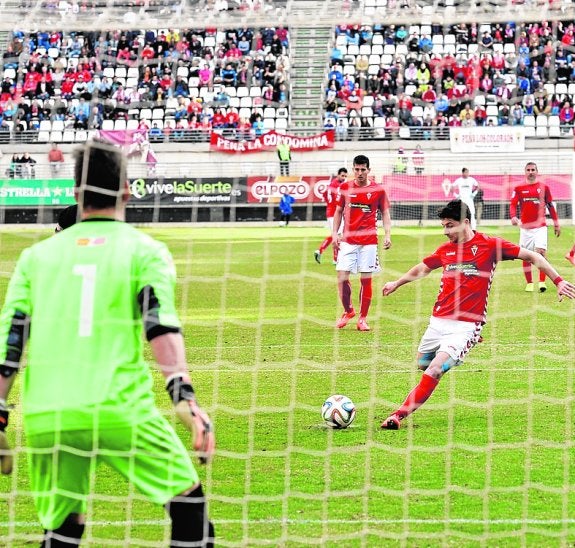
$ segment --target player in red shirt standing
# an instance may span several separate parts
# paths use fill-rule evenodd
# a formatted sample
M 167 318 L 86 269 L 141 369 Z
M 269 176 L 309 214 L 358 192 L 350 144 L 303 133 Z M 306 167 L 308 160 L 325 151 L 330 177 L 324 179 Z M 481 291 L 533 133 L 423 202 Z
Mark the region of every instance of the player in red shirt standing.
M 419 383 L 409 394 L 401 406 L 380 425 L 382 429 L 398 430 L 401 421 L 416 410 L 430 397 L 443 375 L 453 367 L 461 364 L 469 351 L 479 340 L 486 317 L 488 296 L 496 266 L 499 261 L 518 259 L 532 263 L 547 274 L 557 287 L 559 299 L 565 296 L 571 299 L 575 297 L 575 286 L 562 278 L 542 255 L 497 237 L 491 237 L 471 230 L 471 216 L 468 206 L 460 200 L 453 200 L 438 212 L 445 236 L 450 240 L 398 279 L 386 283 L 383 288 L 383 296 L 390 295 L 403 285 L 426 276 L 436 269 L 443 268 L 439 292 L 428 327 L 420 342 L 417 355 L 418 367 L 424 372 Z
M 354 158 L 353 165 L 355 179 L 341 184 L 337 195 L 332 232 L 333 246 L 338 255 L 337 263 L 338 287 L 340 298 L 344 308 L 344 313 L 336 323 L 337 328 L 344 328 L 356 314 L 352 304 L 351 294 L 350 273 L 359 273 L 361 285 L 360 294 L 360 314 L 357 324 L 357 330 L 364 331 L 370 330 L 366 320 L 372 297 L 372 274 L 380 271 L 378 252 L 377 211 L 381 213 L 385 233 L 384 240 L 384 249 L 391 248 L 391 222 L 388 198 L 383 186 L 370 179 L 370 161 L 365 155 L 359 155 Z M 338 232 L 343 219 L 343 236 Z
M 333 218 L 335 213 L 337 193 L 341 184 L 346 181 L 348 172 L 346 168 L 344 166 L 338 170 L 337 175 L 333 178 L 323 194 L 323 198 L 326 205 L 326 217 L 330 231 L 330 235 L 326 237 L 318 249 L 314 251 L 314 257 L 317 263 L 321 263 L 321 256 L 333 240 L 331 233 L 333 229 Z M 334 264 L 336 264 L 337 258 L 337 251 L 335 247 L 333 249 L 333 258 Z
M 548 209 L 554 224 L 554 232 L 557 238 L 561 234 L 557 212 L 553 202 L 550 190 L 547 185 L 537 181 L 538 173 L 537 165 L 533 162 L 528 162 L 525 167 L 526 184 L 518 186 L 513 191 L 510 204 L 510 213 L 512 225 L 520 225 L 520 246 L 540 254 L 545 257 L 547 246 L 547 225 L 545 213 Z M 532 276 L 531 263 L 524 261 L 522 266 L 527 284 L 524 291 L 533 292 L 534 288 Z M 546 273 L 540 270 L 539 275 L 539 291 L 544 292 L 547 288 L 545 283 Z M 518 205 L 520 209 L 520 218 L 517 217 L 517 209 Z

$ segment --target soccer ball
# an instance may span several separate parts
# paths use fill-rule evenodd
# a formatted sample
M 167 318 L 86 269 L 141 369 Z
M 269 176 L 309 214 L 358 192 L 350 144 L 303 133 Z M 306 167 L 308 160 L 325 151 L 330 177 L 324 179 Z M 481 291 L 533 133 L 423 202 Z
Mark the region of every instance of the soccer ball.
M 343 395 L 332 395 L 322 404 L 321 414 L 323 419 L 327 425 L 333 428 L 340 429 L 346 428 L 355 420 L 356 411 L 354 403 L 347 397 Z

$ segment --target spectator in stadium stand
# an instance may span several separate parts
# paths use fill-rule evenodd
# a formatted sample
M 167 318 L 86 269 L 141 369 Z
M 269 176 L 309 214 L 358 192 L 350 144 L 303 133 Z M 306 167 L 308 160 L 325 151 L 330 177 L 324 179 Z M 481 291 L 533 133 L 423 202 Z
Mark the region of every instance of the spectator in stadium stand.
M 559 118 L 562 126 L 573 126 L 574 122 L 575 112 L 570 103 L 567 99 L 563 105 L 559 112 Z
M 59 174 L 60 170 L 64 163 L 64 158 L 63 154 L 61 150 L 56 143 L 51 143 L 51 147 L 48 153 L 48 161 L 50 166 L 51 172 L 52 177 L 55 177 Z
M 511 114 L 510 118 L 512 125 L 523 125 L 524 117 L 524 111 L 522 106 L 520 103 L 516 103 L 511 110 Z
M 164 134 L 163 129 L 159 127 L 157 122 L 153 122 L 152 127 L 149 131 L 148 133 L 149 139 L 151 142 L 162 142 L 164 139 Z

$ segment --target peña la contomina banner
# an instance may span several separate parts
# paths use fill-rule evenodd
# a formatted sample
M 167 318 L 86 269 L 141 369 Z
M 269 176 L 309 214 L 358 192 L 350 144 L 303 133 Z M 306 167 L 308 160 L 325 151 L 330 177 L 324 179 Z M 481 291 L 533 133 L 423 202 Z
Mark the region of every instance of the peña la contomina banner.
M 73 179 L 0 179 L 0 205 L 5 206 L 35 206 L 68 205 L 75 203 L 74 196 L 74 183 Z
M 246 201 L 245 192 L 247 182 L 246 177 L 230 177 L 216 178 L 212 177 L 188 178 L 183 177 L 173 178 L 155 177 L 157 178 L 139 178 L 131 179 L 129 184 L 131 194 L 130 205 L 141 204 L 178 205 L 226 205 L 234 203 L 242 203 Z
M 259 136 L 254 136 L 249 139 L 233 139 L 227 138 L 216 131 L 212 131 L 210 135 L 210 148 L 216 151 L 228 153 L 251 153 L 275 150 L 279 144 L 288 144 L 292 152 L 304 152 L 317 150 L 330 149 L 334 147 L 335 139 L 334 131 L 328 131 L 318 134 L 310 136 L 298 136 L 282 134 L 273 130 Z

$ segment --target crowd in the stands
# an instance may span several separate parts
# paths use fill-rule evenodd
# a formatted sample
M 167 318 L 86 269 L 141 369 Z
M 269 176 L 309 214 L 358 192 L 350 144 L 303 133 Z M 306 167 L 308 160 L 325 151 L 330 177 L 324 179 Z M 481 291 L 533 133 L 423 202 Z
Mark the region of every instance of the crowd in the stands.
M 570 129 L 574 123 L 573 97 L 575 93 L 575 26 L 572 20 L 552 24 L 544 21 L 520 25 L 495 23 L 491 25 L 460 24 L 446 28 L 439 25 L 339 26 L 336 30 L 324 101 L 326 127 L 335 129 L 340 139 L 350 138 L 362 128 L 380 128 L 388 136 L 397 135 L 403 127 L 408 127 L 411 135 L 448 137 L 449 126 L 526 125 L 539 116 L 556 118 L 563 132 Z
M 17 132 L 46 128 L 55 122 L 59 129 L 96 129 L 117 127 L 153 127 L 162 132 L 181 131 L 206 131 L 212 128 L 224 128 L 249 134 L 263 131 L 263 114 L 266 107 L 288 107 L 289 34 L 286 28 L 279 26 L 256 29 L 182 29 L 119 31 L 104 33 L 41 31 L 35 33 L 13 32 L 3 54 L 2 78 L 0 85 L 0 132 L 7 129 Z

